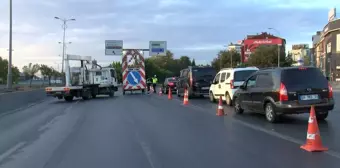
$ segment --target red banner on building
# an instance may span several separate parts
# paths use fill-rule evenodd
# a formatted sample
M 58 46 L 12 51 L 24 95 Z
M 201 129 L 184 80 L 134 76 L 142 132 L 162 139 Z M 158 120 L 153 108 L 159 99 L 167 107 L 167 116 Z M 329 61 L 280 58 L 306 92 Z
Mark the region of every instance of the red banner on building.
M 242 54 L 242 62 L 247 62 L 250 55 L 255 51 L 258 46 L 263 45 L 282 45 L 282 39 L 276 38 L 274 39 L 246 39 L 243 41 Z

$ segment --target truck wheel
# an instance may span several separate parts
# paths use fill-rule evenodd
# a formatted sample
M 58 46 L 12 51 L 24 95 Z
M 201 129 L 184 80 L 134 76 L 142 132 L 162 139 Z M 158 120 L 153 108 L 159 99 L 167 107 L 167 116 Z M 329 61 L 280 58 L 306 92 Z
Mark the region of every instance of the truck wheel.
M 71 96 L 66 96 L 64 97 L 65 101 L 69 102 L 73 101 L 73 98 L 75 97 Z
M 96 98 L 97 95 L 96 94 L 92 94 L 92 98 Z
M 109 95 L 109 97 L 114 97 L 114 91 L 112 90 L 110 90 Z
M 87 91 L 83 93 L 84 95 L 82 97 L 83 100 L 86 100 L 90 99 L 91 93 Z
M 145 94 L 145 89 L 142 89 L 142 94 Z

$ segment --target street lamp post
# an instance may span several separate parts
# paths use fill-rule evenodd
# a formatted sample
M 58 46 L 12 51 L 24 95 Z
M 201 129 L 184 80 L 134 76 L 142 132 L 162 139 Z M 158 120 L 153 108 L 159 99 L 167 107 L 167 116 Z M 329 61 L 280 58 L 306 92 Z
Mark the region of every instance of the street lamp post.
M 12 0 L 9 0 L 9 52 L 8 67 L 7 84 L 7 89 L 10 90 L 12 89 Z
M 62 48 L 63 46 L 62 53 L 62 74 L 64 71 L 64 65 L 65 49 L 65 39 L 67 24 L 68 21 L 75 21 L 75 19 L 66 19 L 58 17 L 56 17 L 54 18 L 60 20 L 64 23 L 62 24 L 63 32 L 63 39 L 62 44 L 63 44 Z
M 278 67 L 280 67 L 280 44 L 276 45 L 278 46 Z M 269 28 L 267 29 L 273 30 L 277 32 L 279 36 L 281 36 L 279 31 L 277 29 L 273 28 Z

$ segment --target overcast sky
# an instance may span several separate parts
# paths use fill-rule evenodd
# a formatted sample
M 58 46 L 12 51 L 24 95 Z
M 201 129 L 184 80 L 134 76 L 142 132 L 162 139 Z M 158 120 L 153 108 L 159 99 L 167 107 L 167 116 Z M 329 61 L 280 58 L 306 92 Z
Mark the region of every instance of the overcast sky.
M 57 16 L 67 18 L 75 18 L 76 22 L 69 22 L 67 32 L 67 40 L 72 42 L 67 48 L 67 53 L 91 56 L 103 64 L 116 60 L 121 60 L 120 56 L 104 56 L 104 40 L 124 40 L 124 48 L 148 48 L 149 40 L 163 40 L 167 41 L 169 49 L 178 57 L 185 55 L 195 58 L 198 63 L 209 63 L 226 44 L 243 39 L 248 34 L 254 34 L 267 31 L 277 36 L 277 32 L 267 29 L 272 27 L 278 30 L 281 36 L 287 40 L 288 48 L 297 43 L 311 43 L 311 37 L 317 30 L 321 30 L 327 22 L 327 16 L 330 8 L 340 6 L 340 1 L 330 0 L 242 0 L 235 1 L 225 0 L 114 0 L 13 0 L 13 18 L 14 22 L 13 43 L 13 63 L 20 68 L 29 62 L 48 64 L 55 67 L 61 62 L 61 45 L 57 43 L 62 40 L 62 34 L 61 21 L 53 19 Z M 8 28 L 9 4 L 8 0 L 0 0 L 0 56 L 8 58 Z

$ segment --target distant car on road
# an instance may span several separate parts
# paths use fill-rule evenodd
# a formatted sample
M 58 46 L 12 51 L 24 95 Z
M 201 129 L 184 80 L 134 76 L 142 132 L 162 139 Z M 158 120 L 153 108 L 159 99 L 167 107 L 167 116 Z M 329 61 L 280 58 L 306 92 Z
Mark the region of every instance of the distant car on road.
M 205 95 L 209 95 L 209 90 L 210 84 L 216 74 L 216 73 L 215 69 L 211 67 L 207 67 L 189 66 L 189 67 L 180 71 L 180 76 L 177 83 L 177 94 L 179 97 L 184 95 L 184 89 L 188 89 L 189 94 L 189 98 L 196 96 L 204 97 Z
M 171 78 L 166 78 L 162 86 L 162 92 L 166 94 L 168 94 L 169 89 L 170 87 L 172 92 L 176 92 L 177 91 L 177 87 L 176 86 L 178 78 L 176 77 L 169 77 Z
M 239 114 L 243 113 L 244 110 L 248 110 L 254 112 L 264 113 L 268 122 L 275 122 L 280 115 L 291 114 L 310 113 L 311 104 L 315 106 L 316 116 L 318 120 L 323 120 L 328 117 L 328 112 L 334 108 L 333 91 L 331 86 L 320 70 L 314 67 L 287 67 L 285 68 L 277 68 L 260 70 L 255 73 L 246 80 L 235 93 L 234 96 L 234 104 L 235 112 Z
M 209 97 L 211 102 L 215 102 L 220 96 L 222 96 L 222 100 L 226 101 L 227 105 L 231 106 L 232 105 L 233 95 L 240 85 L 242 85 L 245 80 L 253 73 L 259 70 L 257 67 L 245 67 L 243 68 L 224 68 L 219 71 L 212 82 L 211 86 L 210 84 Z

